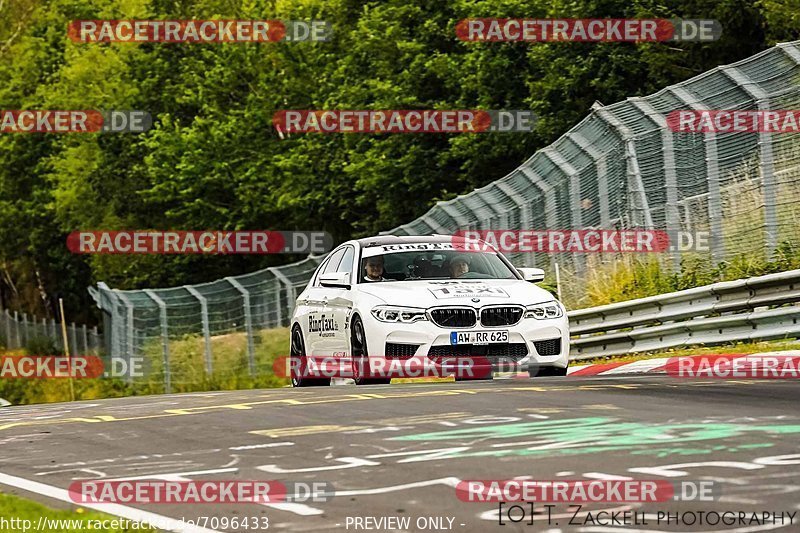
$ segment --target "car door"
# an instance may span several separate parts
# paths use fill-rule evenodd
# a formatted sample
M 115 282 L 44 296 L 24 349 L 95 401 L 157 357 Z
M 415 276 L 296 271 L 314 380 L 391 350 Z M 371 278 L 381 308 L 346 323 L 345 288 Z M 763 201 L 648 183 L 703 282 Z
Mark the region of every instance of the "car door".
M 307 355 L 318 356 L 330 355 L 332 343 L 330 338 L 331 320 L 331 314 L 328 310 L 328 288 L 322 287 L 319 280 L 320 276 L 327 273 L 335 272 L 345 252 L 343 247 L 331 253 L 329 257 L 317 273 L 306 295 L 304 304 L 307 311 L 303 327 L 306 332 Z
M 351 289 L 329 287 L 324 291 L 327 299 L 327 312 L 331 314 L 335 327 L 329 340 L 331 341 L 328 355 L 335 357 L 344 357 L 349 356 L 349 320 L 353 305 L 353 294 L 355 251 L 355 247 L 347 244 L 344 249 L 344 254 L 335 272 L 350 274 Z

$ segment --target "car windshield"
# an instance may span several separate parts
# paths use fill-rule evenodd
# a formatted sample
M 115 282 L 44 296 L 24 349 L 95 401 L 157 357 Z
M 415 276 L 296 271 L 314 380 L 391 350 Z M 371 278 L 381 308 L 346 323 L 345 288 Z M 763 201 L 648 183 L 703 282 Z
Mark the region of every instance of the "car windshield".
M 495 252 L 469 252 L 448 250 L 420 251 L 415 250 L 372 255 L 363 258 L 361 264 L 361 281 L 365 282 L 458 279 L 517 279 L 516 275 L 506 263 Z

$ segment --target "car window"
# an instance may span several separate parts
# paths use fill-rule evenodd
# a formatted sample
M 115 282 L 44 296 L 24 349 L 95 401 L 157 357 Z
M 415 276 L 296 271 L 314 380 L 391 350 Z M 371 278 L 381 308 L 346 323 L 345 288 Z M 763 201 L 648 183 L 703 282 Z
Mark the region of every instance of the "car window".
M 390 252 L 383 255 L 384 261 L 384 278 L 388 281 L 457 279 L 518 279 L 514 271 L 495 253 L 486 253 L 466 252 L 450 250 L 414 251 Z M 467 267 L 460 270 L 453 268 L 455 263 L 460 261 L 466 263 Z M 367 258 L 363 258 L 361 268 L 365 268 Z
M 354 248 L 351 246 L 346 246 L 344 254 L 341 261 L 338 266 L 336 272 L 343 272 L 352 273 L 354 254 Z
M 329 261 L 322 273 L 323 274 L 332 273 L 336 272 L 339 264 L 345 252 L 344 247 L 334 252 Z
M 318 286 L 320 276 L 327 266 L 328 262 L 327 260 L 323 260 L 323 261 L 318 268 L 313 278 L 312 286 Z
M 325 261 L 315 276 L 313 286 L 319 286 L 319 279 L 322 274 L 335 272 L 345 252 L 345 249 L 339 249 L 332 253 Z

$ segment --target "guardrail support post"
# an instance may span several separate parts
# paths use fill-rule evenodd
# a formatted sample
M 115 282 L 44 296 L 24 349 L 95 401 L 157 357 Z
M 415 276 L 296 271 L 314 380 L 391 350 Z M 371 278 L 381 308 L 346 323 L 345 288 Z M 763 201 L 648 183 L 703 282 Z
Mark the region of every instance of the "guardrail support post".
M 167 311 L 165 302 L 153 291 L 145 288 L 144 292 L 158 305 L 160 312 L 160 321 L 162 341 L 164 378 L 165 393 L 169 394 L 171 391 L 171 378 L 170 367 L 168 326 L 167 317 Z
M 255 373 L 255 355 L 251 308 L 250 307 L 250 298 L 249 291 L 243 286 L 233 277 L 223 278 L 230 283 L 235 288 L 239 291 L 243 299 L 243 306 L 245 321 L 245 325 L 249 368 L 249 372 L 252 377 Z

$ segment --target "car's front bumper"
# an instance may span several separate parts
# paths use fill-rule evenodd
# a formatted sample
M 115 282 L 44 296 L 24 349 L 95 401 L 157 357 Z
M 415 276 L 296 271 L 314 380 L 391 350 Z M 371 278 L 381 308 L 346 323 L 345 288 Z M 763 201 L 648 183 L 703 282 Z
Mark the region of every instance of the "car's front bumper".
M 416 361 L 427 365 L 434 364 L 445 354 L 476 355 L 482 361 L 489 361 L 496 370 L 508 370 L 511 361 L 518 370 L 524 370 L 530 367 L 553 367 L 564 368 L 568 367 L 569 345 L 569 324 L 566 316 L 553 319 L 539 320 L 531 318 L 524 318 L 516 324 L 511 326 L 489 327 L 478 325 L 468 328 L 442 328 L 429 320 L 406 324 L 380 322 L 371 316 L 364 320 L 370 359 L 379 358 L 391 360 Z M 508 330 L 508 345 L 515 345 L 512 349 L 496 344 L 486 346 L 477 344 L 472 351 L 469 346 L 457 349 L 451 343 L 451 332 L 493 331 Z M 553 342 L 546 346 L 542 341 L 557 341 L 560 345 L 558 353 L 548 355 L 540 348 L 549 348 L 548 352 L 552 350 Z M 405 345 L 406 356 L 398 357 L 392 355 L 397 346 L 389 346 L 388 350 L 386 345 Z M 519 356 L 522 346 L 526 352 L 524 356 Z M 514 355 L 509 357 L 502 356 L 503 352 Z M 413 350 L 413 357 L 406 355 Z

